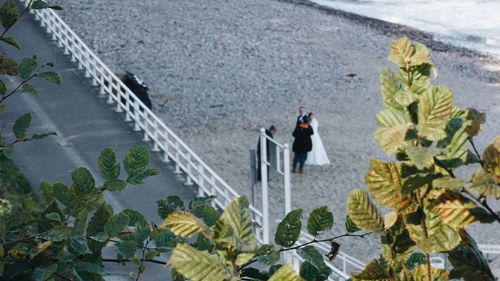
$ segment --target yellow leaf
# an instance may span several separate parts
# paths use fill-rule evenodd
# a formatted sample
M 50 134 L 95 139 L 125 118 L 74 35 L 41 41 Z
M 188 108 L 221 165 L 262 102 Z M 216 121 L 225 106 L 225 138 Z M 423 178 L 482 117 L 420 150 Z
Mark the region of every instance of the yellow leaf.
M 351 219 L 359 228 L 376 233 L 380 233 L 384 231 L 384 226 L 383 221 L 379 212 L 370 200 L 367 192 L 363 190 L 359 189 L 354 189 L 351 193 L 348 199 L 347 207 L 348 209 L 348 214 Z
M 472 180 L 472 184 L 470 189 L 476 191 L 482 195 L 486 196 L 490 196 L 500 200 L 500 184 L 495 183 L 493 179 L 490 174 L 487 173 L 481 168 L 473 174 Z
M 497 136 L 489 146 L 484 150 L 483 154 L 484 166 L 484 170 L 490 174 L 494 181 L 498 184 L 500 184 L 500 136 Z
M 193 281 L 213 281 L 230 280 L 233 278 L 231 269 L 225 266 L 224 261 L 217 255 L 210 254 L 206 251 L 198 251 L 186 243 L 180 243 L 175 247 L 169 260 L 167 265 L 174 267 L 176 271 L 186 278 Z
M 444 130 L 446 124 L 449 120 L 453 109 L 452 100 L 453 96 L 451 91 L 447 88 L 443 86 L 437 86 L 425 91 L 419 100 L 418 107 L 418 121 L 417 128 L 420 134 L 432 141 L 439 140 L 447 136 Z
M 385 129 L 381 135 L 379 142 L 382 149 L 389 155 L 391 155 L 396 152 L 399 148 L 403 146 L 405 139 L 407 131 L 411 128 L 411 124 L 398 124 L 390 128 Z
M 375 200 L 382 205 L 396 210 L 404 214 L 408 214 L 416 211 L 418 207 L 413 194 L 402 194 L 401 164 L 397 164 L 390 162 L 385 162 L 377 160 L 370 161 L 370 165 L 373 170 L 365 175 L 365 182 L 368 186 L 368 189 Z
M 384 216 L 384 228 L 387 230 L 391 228 L 396 222 L 398 218 L 398 214 L 395 212 L 390 212 Z
M 35 251 L 32 255 L 33 257 L 38 255 L 46 249 L 53 244 L 53 241 L 49 241 L 51 240 L 47 241 L 46 241 L 38 245 Z
M 177 211 L 170 214 L 163 222 L 160 227 L 162 228 L 169 227 L 170 229 L 175 235 L 183 237 L 188 237 L 200 232 L 202 232 L 208 237 L 212 237 L 212 234 L 209 228 L 199 219 L 189 212 L 181 211 Z
M 415 281 L 426 281 L 430 280 L 435 281 L 445 281 L 449 280 L 449 276 L 447 271 L 445 269 L 441 269 L 437 268 L 431 266 L 431 278 L 429 278 L 429 272 L 427 264 L 421 264 L 415 268 L 413 272 L 413 276 Z
M 240 266 L 248 262 L 253 258 L 255 254 L 253 253 L 242 253 L 237 256 L 235 263 L 236 265 Z
M 285 264 L 276 272 L 274 273 L 268 281 L 305 281 L 297 273 L 292 267 L 290 264 Z

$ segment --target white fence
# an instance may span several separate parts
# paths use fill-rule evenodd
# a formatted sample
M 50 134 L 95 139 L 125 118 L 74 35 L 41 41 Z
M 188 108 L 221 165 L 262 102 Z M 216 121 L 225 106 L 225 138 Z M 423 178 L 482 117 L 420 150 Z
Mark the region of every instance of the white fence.
M 100 94 L 107 97 L 108 104 L 116 104 L 115 111 L 120 112 L 125 112 L 125 121 L 134 123 L 134 130 L 144 132 L 144 141 L 152 141 L 154 151 L 162 153 L 164 162 L 174 161 L 175 173 L 186 173 L 186 185 L 198 184 L 198 196 L 213 195 L 217 196 L 213 204 L 221 209 L 225 208 L 232 198 L 240 196 L 206 164 L 122 83 L 119 79 L 88 47 L 67 25 L 52 9 L 30 10 L 30 11 L 57 43 L 59 47 L 64 48 L 64 54 L 71 56 L 71 61 L 77 63 L 79 69 L 84 70 L 86 77 L 91 79 L 92 85 L 100 87 Z M 350 272 L 360 271 L 364 266 L 361 262 L 340 251 L 335 261 L 341 261 L 341 269 L 328 263 L 333 272 L 330 280 L 348 280 Z M 250 205 L 254 220 L 264 228 L 256 228 L 256 235 L 259 242 L 269 241 L 269 222 L 263 223 L 263 212 Z M 500 252 L 500 246 L 480 245 L 496 255 Z M 296 267 L 301 260 L 299 256 L 293 254 L 286 257 Z M 297 243 L 304 243 L 313 239 L 304 232 Z M 326 243 L 315 244 L 321 251 L 328 252 L 330 246 Z M 291 208 L 289 200 L 285 209 L 287 213 Z M 285 168 L 280 172 L 285 175 L 289 167 Z M 285 151 L 288 157 L 288 147 L 282 146 Z M 30 0 L 21 0 L 27 6 Z M 265 214 L 268 209 L 263 209 Z M 263 176 L 266 171 L 262 171 Z M 288 196 L 290 191 L 288 187 Z

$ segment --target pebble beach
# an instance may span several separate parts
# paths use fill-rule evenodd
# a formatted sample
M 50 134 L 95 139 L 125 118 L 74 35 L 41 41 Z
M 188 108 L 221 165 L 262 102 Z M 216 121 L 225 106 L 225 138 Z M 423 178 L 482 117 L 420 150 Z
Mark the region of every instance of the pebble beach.
M 500 62 L 489 56 L 433 41 L 432 35 L 412 29 L 319 6 L 305 1 L 247 0 L 198 0 L 100 1 L 92 0 L 70 1 L 59 0 L 54 2 L 65 8 L 59 13 L 69 25 L 107 65 L 117 72 L 130 71 L 142 78 L 151 88 L 154 112 L 232 187 L 243 195 L 252 196 L 249 163 L 249 150 L 256 147 L 260 128 L 272 125 L 277 127 L 276 141 L 291 143 L 297 108 L 301 105 L 318 117 L 320 135 L 332 165 L 307 167 L 304 175 L 292 174 L 292 208 L 304 208 L 304 215 L 320 205 L 327 205 L 335 216 L 334 233 L 344 233 L 345 207 L 348 195 L 355 188 L 365 188 L 364 177 L 371 159 L 391 160 L 371 137 L 376 127 L 374 115 L 383 108 L 380 90 L 378 68 L 394 65 L 387 60 L 390 42 L 404 36 L 430 46 L 433 61 L 440 73 L 435 85 L 445 85 L 453 91 L 456 107 L 473 107 L 486 113 L 487 121 L 475 142 L 481 152 L 500 132 Z M 365 262 L 378 255 L 378 241 L 374 236 L 362 239 L 343 239 L 341 250 Z M 499 244 L 500 224 L 474 226 L 469 229 L 479 244 Z M 277 220 L 284 216 L 283 191 L 278 177 L 274 172 L 270 189 L 272 216 Z M 468 176 L 478 167 L 471 167 L 458 172 Z M 493 209 L 500 210 L 500 202 L 491 202 Z

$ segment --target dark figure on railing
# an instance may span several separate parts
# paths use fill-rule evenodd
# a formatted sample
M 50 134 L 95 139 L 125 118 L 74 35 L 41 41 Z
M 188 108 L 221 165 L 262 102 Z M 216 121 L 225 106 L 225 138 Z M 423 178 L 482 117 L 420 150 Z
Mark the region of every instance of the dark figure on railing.
M 260 137 L 258 142 L 257 149 L 257 161 L 258 159 L 257 168 L 257 180 L 261 182 L 261 154 Z M 271 156 L 271 141 L 267 140 L 266 143 L 266 161 L 270 162 Z M 270 128 L 265 130 L 266 135 L 271 138 L 273 138 L 274 134 L 278 131 L 277 130 L 273 124 Z M 271 167 L 268 166 L 267 173 L 267 180 L 270 181 L 270 175 Z
M 151 111 L 152 107 L 152 103 L 149 97 L 148 92 L 149 89 L 147 85 L 133 73 L 126 71 L 125 70 L 125 74 L 117 74 L 117 75 L 124 84 L 143 102 L 145 106 L 149 108 Z M 122 99 L 120 102 L 125 103 L 125 99 Z M 139 109 L 142 111 L 145 109 L 141 108 Z

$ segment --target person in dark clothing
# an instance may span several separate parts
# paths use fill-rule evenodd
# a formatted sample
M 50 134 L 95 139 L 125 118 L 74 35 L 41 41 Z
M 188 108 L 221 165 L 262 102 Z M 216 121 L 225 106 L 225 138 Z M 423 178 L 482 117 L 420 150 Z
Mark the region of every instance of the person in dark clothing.
M 304 107 L 302 106 L 300 106 L 298 110 L 299 114 L 296 121 L 296 125 L 298 125 L 304 123 L 304 118 L 308 116 L 305 112 Z
M 261 154 L 260 137 L 258 142 L 257 149 L 257 177 L 258 181 L 261 181 L 261 160 L 260 156 Z M 270 138 L 273 138 L 274 135 L 277 131 L 274 125 L 273 125 L 269 127 L 271 128 L 265 130 L 266 135 Z M 271 156 L 270 151 L 270 142 L 268 139 L 266 142 L 266 160 L 269 161 Z M 267 172 L 268 177 L 268 181 L 269 181 L 270 171 L 270 167 L 268 167 Z
M 293 144 L 292 149 L 295 154 L 294 155 L 293 164 L 293 168 L 292 172 L 295 173 L 296 171 L 297 165 L 299 165 L 299 172 L 302 173 L 304 172 L 304 164 L 307 158 L 307 153 L 312 150 L 312 142 L 311 137 L 314 133 L 312 128 L 309 124 L 309 120 L 307 116 L 303 118 L 303 123 L 297 125 L 292 135 L 295 138 Z

